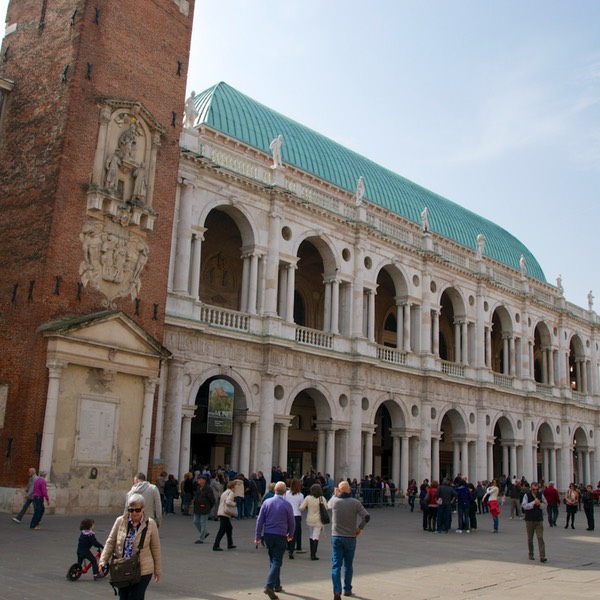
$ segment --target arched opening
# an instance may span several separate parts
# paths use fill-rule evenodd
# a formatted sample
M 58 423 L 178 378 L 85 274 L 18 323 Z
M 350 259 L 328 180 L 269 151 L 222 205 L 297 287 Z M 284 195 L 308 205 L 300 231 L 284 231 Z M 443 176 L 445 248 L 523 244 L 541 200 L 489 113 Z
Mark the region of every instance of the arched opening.
M 569 348 L 569 383 L 571 390 L 584 393 L 583 385 L 584 369 L 586 369 L 585 354 L 583 343 L 578 335 L 574 335 L 571 340 Z
M 206 229 L 202 246 L 202 259 L 199 296 L 202 302 L 215 306 L 232 310 L 240 310 L 240 303 L 243 265 L 241 257 L 242 237 L 239 229 L 232 217 L 222 211 L 215 209 L 210 212 L 206 219 L 205 224 Z
M 551 345 L 551 335 L 548 327 L 543 321 L 536 325 L 534 333 L 534 377 L 536 382 L 544 384 L 549 384 L 549 361 L 553 359 Z
M 242 411 L 247 410 L 246 399 L 241 389 L 233 379 L 221 376 L 216 376 L 208 379 L 201 385 L 197 392 L 195 401 L 196 409 L 191 422 L 190 451 L 190 467 L 201 465 L 209 464 L 215 466 L 233 464 L 231 453 L 234 415 Z M 185 469 L 186 465 L 181 465 L 181 469 Z
M 441 296 L 440 301 L 439 332 L 439 350 L 441 359 L 451 362 L 458 362 L 456 354 L 455 331 L 455 315 L 454 304 L 448 291 L 444 291 Z
M 298 265 L 295 277 L 294 316 L 297 314 L 296 301 L 302 300 L 303 306 L 298 308 L 298 317 L 302 320 L 294 322 L 313 329 L 323 329 L 324 319 L 324 285 L 323 281 L 324 265 L 322 257 L 319 251 L 312 242 L 305 240 L 300 245 L 298 251 Z

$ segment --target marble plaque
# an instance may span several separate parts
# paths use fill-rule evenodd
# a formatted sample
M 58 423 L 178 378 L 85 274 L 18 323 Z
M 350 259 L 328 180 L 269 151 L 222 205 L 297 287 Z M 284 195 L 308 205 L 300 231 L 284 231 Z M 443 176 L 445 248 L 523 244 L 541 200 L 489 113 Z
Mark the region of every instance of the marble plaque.
M 114 441 L 116 426 L 117 401 L 112 399 L 105 399 L 82 397 L 80 401 L 80 405 L 75 454 L 75 461 L 78 463 L 111 465 L 114 461 Z

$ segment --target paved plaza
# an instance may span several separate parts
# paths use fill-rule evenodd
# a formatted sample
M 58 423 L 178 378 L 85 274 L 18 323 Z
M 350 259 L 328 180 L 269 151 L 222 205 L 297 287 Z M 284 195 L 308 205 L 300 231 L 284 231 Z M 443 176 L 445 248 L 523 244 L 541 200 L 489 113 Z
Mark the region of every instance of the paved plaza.
M 359 540 L 355 564 L 354 590 L 357 600 L 399 599 L 424 600 L 442 598 L 487 599 L 560 599 L 596 595 L 600 584 L 600 531 L 587 532 L 584 513 L 577 513 L 575 529 L 564 529 L 564 511 L 559 516 L 559 527 L 544 529 L 548 562 L 542 565 L 538 560 L 530 561 L 527 556 L 525 525 L 521 520 L 509 520 L 506 507 L 500 519 L 500 533 L 492 535 L 490 515 L 479 515 L 479 531 L 469 534 L 435 534 L 422 531 L 420 513 L 412 512 L 405 506 L 370 510 L 372 519 Z M 191 519 L 177 514 L 166 517 L 160 530 L 163 556 L 163 576 L 158 584 L 150 583 L 146 599 L 262 600 L 268 562 L 266 550 L 253 544 L 255 520 L 233 521 L 235 548 L 218 553 L 212 551 L 212 543 L 219 524 L 209 521 L 210 538 L 202 545 L 192 543 L 198 537 Z M 75 582 L 68 581 L 65 575 L 70 564 L 74 562 L 81 515 L 62 516 L 46 515 L 40 532 L 28 529 L 30 513 L 20 526 L 12 522 L 10 514 L 0 514 L 0 599 L 5 600 L 38 600 L 42 598 L 78 600 L 115 598 L 106 580 L 94 582 L 90 571 Z M 281 575 L 285 592 L 278 595 L 283 600 L 325 600 L 333 598 L 330 574 L 330 526 L 327 526 L 319 546 L 320 561 L 311 561 L 308 554 L 297 555 L 294 561 L 285 559 Z M 115 516 L 95 516 L 97 538 L 104 543 Z M 308 549 L 307 528 L 303 527 L 303 546 Z

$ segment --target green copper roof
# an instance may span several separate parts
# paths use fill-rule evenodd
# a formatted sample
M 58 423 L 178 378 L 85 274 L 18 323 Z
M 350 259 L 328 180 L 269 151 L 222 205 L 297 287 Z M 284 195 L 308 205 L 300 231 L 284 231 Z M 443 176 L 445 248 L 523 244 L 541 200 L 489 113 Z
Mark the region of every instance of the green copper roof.
M 197 124 L 204 124 L 270 154 L 270 142 L 280 134 L 284 137 L 281 153 L 283 161 L 354 194 L 359 176 L 364 178 L 366 199 L 420 225 L 422 209 L 427 207 L 430 230 L 475 251 L 477 234 L 485 235 L 485 254 L 519 271 L 520 255 L 525 255 L 528 275 L 542 281 L 546 281 L 543 271 L 532 253 L 516 238 L 492 222 L 404 178 L 310 129 L 259 103 L 222 82 L 195 96 L 199 115 Z

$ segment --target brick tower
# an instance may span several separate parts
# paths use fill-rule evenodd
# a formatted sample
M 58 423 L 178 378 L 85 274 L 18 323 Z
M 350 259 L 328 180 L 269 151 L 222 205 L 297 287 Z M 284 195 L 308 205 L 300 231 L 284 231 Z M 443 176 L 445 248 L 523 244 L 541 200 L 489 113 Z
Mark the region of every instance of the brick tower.
M 44 452 L 50 450 L 46 465 L 55 470 L 60 434 L 63 394 L 87 398 L 88 405 L 73 408 L 86 422 L 101 409 L 105 395 L 118 400 L 123 418 L 126 405 L 118 390 L 137 385 L 133 380 L 118 382 L 122 370 L 105 368 L 114 355 L 127 353 L 118 330 L 105 327 L 117 314 L 124 329 L 160 354 L 178 169 L 179 145 L 192 26 L 194 0 L 51 0 L 13 0 L 9 4 L 0 58 L 0 214 L 3 225 L 0 240 L 0 489 L 24 485 L 27 466 L 42 467 Z M 87 341 L 93 323 L 94 349 L 106 344 L 108 359 L 99 351 L 96 359 L 60 360 L 53 392 L 50 345 L 55 349 L 74 332 Z M 74 446 L 79 454 L 63 461 L 68 466 L 54 475 L 65 490 L 70 486 L 67 472 L 90 466 L 84 456 L 92 451 L 80 439 Z M 119 460 L 106 444 L 103 461 L 114 478 Z M 59 406 L 49 429 L 47 400 L 53 393 Z M 64 378 L 65 368 L 76 363 L 90 372 Z M 150 440 L 146 413 L 139 426 Z M 105 325 L 103 335 L 97 327 L 98 316 Z M 80 354 L 93 356 L 89 343 Z M 154 398 L 154 387 L 140 395 Z M 137 374 L 123 366 L 128 378 Z

